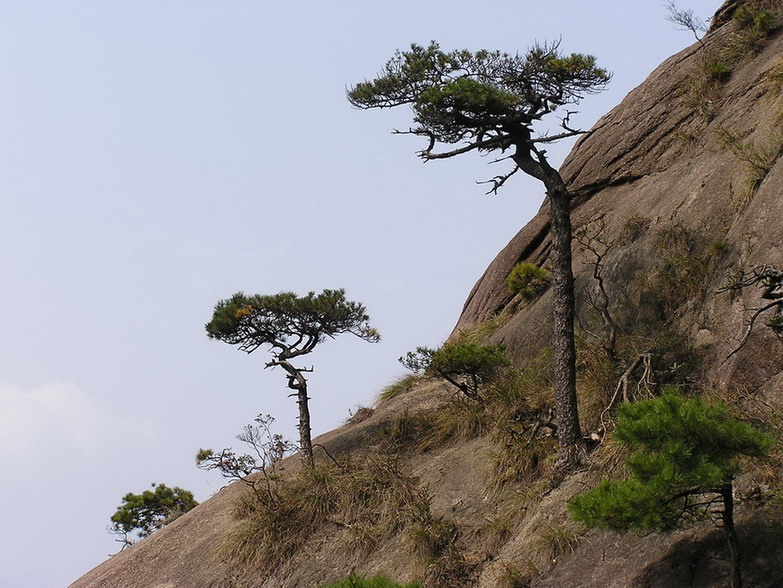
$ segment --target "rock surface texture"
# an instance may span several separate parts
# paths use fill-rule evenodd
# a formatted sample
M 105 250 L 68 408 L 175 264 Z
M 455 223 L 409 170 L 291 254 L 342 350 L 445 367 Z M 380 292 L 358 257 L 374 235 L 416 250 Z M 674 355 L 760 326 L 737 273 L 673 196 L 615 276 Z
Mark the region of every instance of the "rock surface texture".
M 573 224 L 583 241 L 574 240 L 574 264 L 583 338 L 602 331 L 596 312 L 595 248 L 602 252 L 600 270 L 618 329 L 636 344 L 649 338 L 651 360 L 655 369 L 655 331 L 665 331 L 681 340 L 682 352 L 698 358 L 685 375 L 764 426 L 783 415 L 783 344 L 762 315 L 739 352 L 751 313 L 763 303 L 759 287 L 717 293 L 737 272 L 765 265 L 783 269 L 783 35 L 778 27 L 756 49 L 737 54 L 739 23 L 730 16 L 736 1 L 722 6 L 707 37 L 664 62 L 577 144 L 561 170 L 573 194 Z M 460 584 L 429 582 L 435 588 L 464 585 L 492 588 L 500 586 L 724 586 L 727 579 L 720 532 L 707 523 L 661 536 L 574 531 L 557 544 L 558 530 L 570 528 L 564 503 L 602 476 L 589 466 L 545 489 L 531 503 L 523 487 L 495 493 L 488 489 L 492 455 L 498 450 L 489 437 L 481 436 L 410 455 L 410 471 L 429 492 L 433 514 L 456 522 L 470 579 Z M 353 569 L 365 574 L 384 573 L 401 582 L 427 577 L 435 563 L 412 555 L 408 537 L 403 531 L 381 539 L 371 550 L 361 552 L 344 547 L 347 530 L 337 524 L 320 529 L 303 548 L 275 571 L 260 569 L 242 573 L 224 559 L 220 548 L 241 522 L 234 514 L 236 501 L 247 489 L 234 483 L 171 524 L 105 562 L 72 584 L 72 588 L 129 588 L 312 587 L 344 577 Z M 524 260 L 546 267 L 550 241 L 545 207 L 498 255 L 470 293 L 454 333 L 495 321 L 489 340 L 503 343 L 515 364 L 522 367 L 549 345 L 551 301 L 548 293 L 529 303 L 513 298 L 505 282 L 514 265 Z M 746 496 L 758 495 L 760 476 L 752 472 L 737 480 L 739 533 L 746 546 L 746 586 L 783 586 L 783 515 L 763 509 Z M 315 439 L 340 458 L 372 445 L 379 432 L 415 410 L 437 410 L 452 396 L 440 384 L 426 383 L 416 390 L 380 403 L 370 417 Z M 709 69 L 712 61 L 731 58 L 730 73 Z M 676 360 L 654 376 L 663 380 L 680 368 Z M 780 1 L 764 3 L 765 7 L 783 13 Z M 603 464 L 613 460 L 607 448 Z

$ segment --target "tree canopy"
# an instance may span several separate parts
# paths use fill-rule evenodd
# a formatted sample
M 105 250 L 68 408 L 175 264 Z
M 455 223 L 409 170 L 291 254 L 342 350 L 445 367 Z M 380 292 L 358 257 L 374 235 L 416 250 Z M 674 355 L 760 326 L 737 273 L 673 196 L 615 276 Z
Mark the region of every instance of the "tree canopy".
M 674 389 L 668 389 L 661 397 L 622 405 L 618 412 L 616 437 L 632 451 L 626 461 L 632 477 L 624 481 L 603 481 L 594 489 L 571 500 L 569 508 L 573 518 L 590 526 L 622 530 L 628 529 L 661 530 L 672 528 L 686 519 L 710 517 L 718 505 L 732 560 L 732 587 L 737 588 L 741 585 L 739 550 L 733 519 L 732 481 L 739 471 L 738 456 L 762 456 L 769 450 L 772 440 L 764 433 L 731 417 L 723 404 L 707 404 L 698 398 L 685 399 Z
M 450 157 L 473 150 L 486 151 L 505 150 L 514 147 L 519 155 L 540 152 L 536 144 L 550 142 L 582 132 L 568 127 L 566 113 L 562 133 L 535 137 L 532 125 L 560 107 L 578 103 L 584 96 L 604 89 L 611 76 L 606 70 L 597 66 L 594 56 L 575 53 L 564 57 L 559 50 L 559 43 L 533 45 L 524 55 L 483 50 L 472 52 L 465 50 L 443 52 L 435 41 L 426 47 L 414 43 L 408 51 L 397 51 L 376 79 L 359 83 L 348 92 L 349 101 L 358 108 L 387 108 L 409 104 L 413 110 L 415 126 L 404 132 L 426 137 L 430 144 L 419 154 L 425 159 Z M 439 152 L 433 151 L 438 143 L 449 145 L 464 143 L 462 147 Z
M 178 487 L 171 488 L 163 484 L 152 483 L 152 490 L 145 490 L 141 494 L 127 493 L 123 498 L 121 504 L 111 518 L 112 523 L 111 531 L 123 537 L 120 541 L 124 543 L 123 547 L 133 543 L 133 533 L 139 538 L 144 538 L 173 520 L 178 516 L 190 510 L 198 505 L 191 492 Z
M 633 451 L 626 461 L 633 478 L 622 482 L 604 481 L 594 490 L 573 500 L 570 508 L 576 518 L 594 526 L 619 529 L 637 528 L 663 530 L 676 525 L 684 516 L 703 514 L 704 502 L 692 500 L 699 494 L 716 492 L 735 477 L 739 470 L 738 455 L 760 456 L 769 449 L 771 441 L 764 433 L 731 417 L 723 404 L 706 404 L 699 398 L 685 399 L 672 388 L 661 396 L 650 400 L 624 404 L 619 408 L 615 437 Z
M 414 372 L 445 379 L 468 397 L 479 402 L 483 401 L 481 390 L 483 386 L 497 377 L 502 369 L 508 367 L 510 363 L 503 345 L 480 345 L 472 343 L 448 343 L 436 350 L 420 346 L 413 352 L 409 352 L 399 359 L 404 366 Z
M 281 359 L 289 359 L 311 352 L 317 344 L 343 333 L 351 333 L 364 340 L 375 342 L 379 340 L 379 333 L 369 326 L 369 319 L 362 304 L 345 300 L 345 290 L 328 290 L 316 295 L 313 291 L 301 297 L 292 292 L 283 292 L 273 295 L 258 295 L 248 296 L 241 292 L 236 293 L 230 299 L 219 301 L 215 308 L 212 319 L 206 326 L 207 334 L 211 338 L 237 346 L 249 354 L 264 345 L 270 345 Z

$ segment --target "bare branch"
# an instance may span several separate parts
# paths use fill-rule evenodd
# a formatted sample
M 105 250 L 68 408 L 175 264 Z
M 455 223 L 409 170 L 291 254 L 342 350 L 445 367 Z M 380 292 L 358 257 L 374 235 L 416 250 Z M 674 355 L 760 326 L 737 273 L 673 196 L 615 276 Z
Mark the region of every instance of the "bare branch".
M 480 181 L 476 183 L 481 184 L 492 184 L 492 188 L 486 193 L 487 195 L 492 194 L 497 194 L 499 189 L 505 184 L 507 180 L 520 170 L 519 166 L 515 166 L 512 170 L 506 174 L 496 176 L 489 180 L 485 181 Z
M 508 142 L 506 137 L 495 137 L 486 140 L 473 142 L 459 148 L 449 151 L 437 153 L 433 153 L 429 150 L 434 147 L 434 141 L 431 136 L 430 146 L 426 149 L 418 153 L 419 157 L 426 160 L 443 159 L 449 158 L 476 150 L 489 150 L 497 148 L 504 148 L 504 143 Z
M 734 355 L 740 351 L 747 342 L 750 336 L 756 321 L 761 314 L 774 307 L 780 307 L 782 301 L 773 301 L 762 307 L 755 310 L 749 319 L 745 333 L 739 344 L 721 363 L 721 365 Z
M 585 134 L 589 134 L 589 131 L 569 130 L 568 132 L 556 134 L 557 135 L 543 135 L 530 141 L 535 144 L 542 143 L 549 143 L 576 136 Z
M 665 18 L 676 26 L 681 27 L 680 30 L 687 30 L 691 31 L 696 39 L 702 47 L 706 47 L 699 33 L 705 33 L 707 30 L 707 21 L 704 20 L 694 15 L 694 11 L 690 9 L 682 9 L 678 8 L 674 0 L 671 0 L 665 7 L 668 13 Z
M 780 317 L 783 313 L 783 271 L 779 270 L 773 266 L 764 265 L 753 268 L 750 272 L 741 271 L 727 284 L 718 289 L 716 293 L 733 292 L 738 292 L 749 286 L 759 286 L 762 290 L 760 299 L 772 301 L 754 310 L 748 320 L 745 332 L 739 344 L 723 361 L 721 365 L 741 350 L 749 339 L 756 322 L 760 316 L 771 309 L 775 309 L 775 315 L 768 325 L 780 340 L 783 335 L 783 321 Z

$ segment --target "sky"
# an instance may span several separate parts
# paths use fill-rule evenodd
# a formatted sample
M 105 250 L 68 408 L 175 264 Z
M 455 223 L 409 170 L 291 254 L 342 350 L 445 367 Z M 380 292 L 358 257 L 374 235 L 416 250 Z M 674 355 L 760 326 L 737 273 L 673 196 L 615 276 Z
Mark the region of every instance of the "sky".
M 341 425 L 358 406 L 371 406 L 379 391 L 405 371 L 396 358 L 419 345 L 436 346 L 449 335 L 471 288 L 491 260 L 542 204 L 543 190 L 535 181 L 516 175 L 496 197 L 479 184 L 506 169 L 478 155 L 424 164 L 414 154 L 424 146 L 417 138 L 390 133 L 411 125 L 408 110 L 359 111 L 347 104 L 345 89 L 376 74 L 396 49 L 437 40 L 445 50 L 487 48 L 519 53 L 535 42 L 561 39 L 563 51 L 589 53 L 615 74 L 607 92 L 585 99 L 572 123 L 588 129 L 666 58 L 694 40 L 665 20 L 663 0 L 483 0 L 309 1 L 159 0 L 0 0 L 0 445 L 4 452 L 0 490 L 0 587 L 47 588 L 66 586 L 119 549 L 106 528 L 125 492 L 141 492 L 154 482 L 187 488 L 202 502 L 225 484 L 218 474 L 194 467 L 198 448 L 240 447 L 234 436 L 258 414 L 273 414 L 276 430 L 295 440 L 296 404 L 287 394 L 283 373 L 263 369 L 265 350 L 249 355 L 206 337 L 204 327 L 216 302 L 238 291 L 264 294 L 345 288 L 349 299 L 362 302 L 383 339 L 373 345 L 347 335 L 325 343 L 309 357 L 312 423 L 316 435 Z M 721 0 L 692 0 L 682 5 L 705 17 L 717 10 Z M 570 145 L 552 146 L 550 160 L 560 164 Z

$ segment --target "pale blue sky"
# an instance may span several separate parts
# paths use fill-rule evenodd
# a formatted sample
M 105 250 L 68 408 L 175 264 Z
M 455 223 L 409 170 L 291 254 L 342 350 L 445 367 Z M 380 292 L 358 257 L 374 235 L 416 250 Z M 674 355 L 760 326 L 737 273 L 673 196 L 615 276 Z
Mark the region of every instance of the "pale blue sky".
M 395 359 L 417 345 L 436 345 L 448 335 L 473 284 L 493 257 L 540 205 L 543 191 L 535 182 L 516 176 L 497 197 L 484 196 L 485 187 L 474 184 L 499 172 L 479 156 L 423 165 L 413 154 L 422 145 L 415 138 L 390 135 L 391 128 L 408 126 L 408 111 L 360 112 L 345 101 L 345 87 L 377 73 L 396 48 L 438 39 L 443 48 L 522 50 L 534 42 L 562 38 L 563 50 L 593 53 L 615 76 L 608 92 L 586 99 L 573 123 L 590 126 L 667 57 L 693 41 L 664 19 L 663 0 L 439 1 L 70 1 L 0 0 L 0 357 L 0 439 L 4 452 L 0 507 L 0 586 L 30 588 L 64 587 L 117 549 L 105 527 L 125 491 L 141 492 L 153 481 L 190 488 L 201 501 L 223 485 L 222 478 L 195 469 L 194 454 L 201 447 L 224 448 L 258 412 L 276 415 L 282 432 L 295 439 L 295 407 L 280 373 L 263 372 L 263 351 L 250 356 L 206 338 L 203 328 L 216 302 L 240 289 L 252 294 L 345 287 L 349 298 L 362 301 L 384 338 L 377 346 L 345 337 L 325 344 L 314 355 L 311 383 L 313 424 L 317 433 L 339 426 L 359 404 L 369 405 L 384 385 L 404 371 Z M 706 17 L 719 6 L 720 0 L 691 0 L 687 5 Z M 549 152 L 559 162 L 566 148 Z

